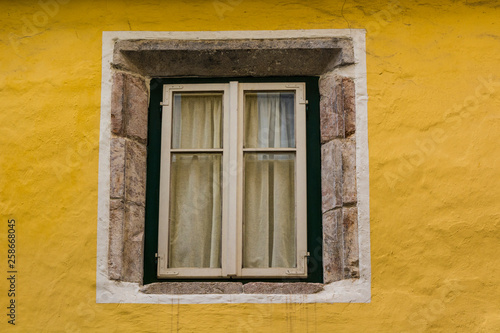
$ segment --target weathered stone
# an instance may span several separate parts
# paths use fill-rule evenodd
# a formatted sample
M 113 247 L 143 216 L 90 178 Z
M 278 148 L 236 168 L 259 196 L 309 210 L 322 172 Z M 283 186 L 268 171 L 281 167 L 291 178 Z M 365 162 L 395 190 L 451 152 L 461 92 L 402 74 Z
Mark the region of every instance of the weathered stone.
M 238 294 L 243 292 L 242 283 L 238 282 L 163 282 L 161 283 L 154 283 L 146 285 L 141 288 L 141 292 L 148 294 Z
M 124 240 L 127 241 L 135 241 L 133 242 L 143 241 L 145 225 L 145 207 L 132 203 L 125 203 L 125 213 L 124 236 Z
M 110 198 L 124 198 L 125 178 L 125 139 L 118 137 L 112 137 L 110 145 Z
M 336 76 L 326 76 L 321 78 L 319 82 L 320 98 L 320 114 L 321 142 L 324 143 L 339 137 L 344 137 L 345 132 L 344 125 L 344 111 L 342 93 L 342 82 L 340 77 Z
M 124 208 L 124 204 L 122 200 L 115 199 L 110 199 L 110 204 L 109 236 L 108 266 L 108 275 L 110 279 L 119 280 L 122 276 L 123 245 L 123 228 L 125 216 Z
M 123 236 L 124 241 L 123 254 L 123 280 L 131 282 L 141 282 L 143 274 L 143 251 L 144 235 L 145 213 L 145 207 L 132 203 L 125 203 L 125 216 Z
M 336 84 L 337 78 L 337 76 L 330 74 L 329 75 L 325 75 L 321 76 L 319 80 L 318 85 L 320 96 L 322 96 L 329 97 L 327 96 L 333 97 L 333 92 L 334 94 L 333 88 L 337 83 Z
M 125 157 L 125 197 L 126 201 L 131 201 L 138 204 L 145 205 L 146 172 L 146 147 L 143 145 L 130 140 L 126 140 Z
M 354 138 L 349 138 L 342 141 L 341 150 L 342 148 L 342 162 L 343 184 L 342 186 L 343 190 L 343 201 L 344 205 L 350 203 L 355 203 L 357 200 L 357 193 L 356 170 L 356 143 Z
M 124 241 L 123 260 L 123 266 L 122 281 L 140 283 L 142 282 L 143 274 L 143 252 L 144 244 L 142 240 L 138 241 L 127 240 Z
M 345 137 L 348 137 L 355 133 L 356 127 L 355 97 L 355 87 L 353 78 L 344 77 L 342 79 L 342 89 L 343 101 L 344 113 L 345 133 Z
M 243 292 L 247 294 L 310 294 L 317 293 L 323 290 L 323 284 L 319 283 L 304 283 L 302 282 L 290 283 L 262 282 L 251 282 L 243 285 Z
M 331 70 L 336 67 L 354 63 L 352 40 L 348 38 L 287 38 L 285 39 L 251 39 L 229 40 L 124 40 L 116 42 L 113 62 L 115 68 L 137 72 L 147 76 L 189 76 L 210 77 L 245 76 L 263 76 L 320 75 Z
M 352 78 L 328 75 L 321 78 L 319 83 L 320 95 L 321 142 L 326 142 L 335 138 L 341 138 L 350 136 L 355 133 L 355 90 L 354 81 Z
M 148 96 L 148 91 L 144 79 L 125 73 L 115 73 L 113 76 L 113 83 L 111 101 L 111 130 L 114 135 L 126 136 L 139 141 L 145 143 L 147 139 Z
M 351 41 L 347 39 L 343 39 L 339 41 L 339 46 L 341 46 L 342 50 L 339 54 L 335 62 L 338 66 L 343 66 L 354 63 L 354 50 L 353 45 Z
M 323 214 L 323 283 L 329 283 L 343 279 L 344 272 L 343 271 L 343 244 L 342 209 L 335 209 Z
M 326 212 L 336 207 L 342 207 L 342 145 L 340 140 L 333 140 L 321 146 L 321 167 L 322 189 L 322 211 Z
M 111 105 L 111 132 L 118 135 L 122 134 L 123 122 L 124 93 L 124 74 L 120 73 L 115 73 L 113 76 L 112 86 Z
M 123 84 L 124 88 L 123 108 L 125 121 L 124 128 L 126 136 L 137 140 L 141 142 L 145 143 L 147 139 L 147 129 L 148 107 L 148 91 L 144 80 L 138 77 L 129 75 L 125 75 Z
M 342 209 L 343 213 L 343 227 L 344 247 L 344 278 L 359 278 L 359 253 L 358 234 L 357 211 L 357 207 L 348 207 Z

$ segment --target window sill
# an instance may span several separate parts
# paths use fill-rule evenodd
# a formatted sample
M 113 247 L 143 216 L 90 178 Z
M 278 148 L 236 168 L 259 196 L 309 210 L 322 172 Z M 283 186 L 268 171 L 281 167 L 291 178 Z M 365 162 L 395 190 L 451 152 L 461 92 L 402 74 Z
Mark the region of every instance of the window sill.
M 240 282 L 163 282 L 159 283 L 154 283 L 143 286 L 140 291 L 146 294 L 314 294 L 323 290 L 323 284 L 317 283 L 307 283 L 301 282 L 293 283 L 271 282 L 252 282 L 244 284 Z
M 148 287 L 155 289 L 148 291 L 134 283 L 111 281 L 101 284 L 96 299 L 97 303 L 134 303 L 167 304 L 175 303 L 184 304 L 227 304 L 250 303 L 272 303 L 276 304 L 283 303 L 367 303 L 371 302 L 370 282 L 363 279 L 349 279 L 325 284 L 311 284 L 315 287 L 305 287 L 306 290 L 283 289 L 279 292 L 272 293 L 266 288 L 239 291 L 239 287 L 223 287 L 215 286 L 199 288 L 182 287 L 177 293 L 170 293 L 169 287 L 159 287 L 159 285 L 169 284 L 173 287 L 180 282 L 151 284 L 147 286 L 158 285 L 158 287 Z M 276 283 L 277 287 L 282 287 L 283 283 Z M 311 283 L 302 283 L 307 286 Z M 320 290 L 315 292 L 316 288 Z

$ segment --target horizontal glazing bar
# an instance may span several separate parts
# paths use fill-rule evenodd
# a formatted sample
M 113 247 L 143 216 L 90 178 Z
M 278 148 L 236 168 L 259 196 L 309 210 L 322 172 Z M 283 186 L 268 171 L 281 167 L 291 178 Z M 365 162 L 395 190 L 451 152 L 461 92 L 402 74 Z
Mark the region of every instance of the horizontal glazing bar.
M 243 148 L 243 151 L 246 152 L 294 152 L 298 149 L 294 148 Z
M 177 95 L 188 96 L 210 96 L 219 95 L 223 95 L 223 92 L 214 91 L 214 92 L 209 91 L 205 92 L 199 92 L 182 91 L 174 93 Z
M 218 153 L 223 152 L 223 149 L 221 148 L 215 148 L 211 149 L 209 148 L 207 149 L 171 149 L 170 151 L 173 153 L 214 153 Z

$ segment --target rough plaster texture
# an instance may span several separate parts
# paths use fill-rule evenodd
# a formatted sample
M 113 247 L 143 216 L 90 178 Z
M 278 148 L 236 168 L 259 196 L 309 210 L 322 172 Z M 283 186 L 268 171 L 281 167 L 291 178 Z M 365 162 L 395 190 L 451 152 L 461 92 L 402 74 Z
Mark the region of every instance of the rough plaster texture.
M 19 271 L 16 328 L 10 326 L 5 319 L 0 322 L 0 331 L 38 332 L 181 331 L 192 332 L 308 332 L 356 331 L 377 332 L 496 332 L 500 326 L 498 309 L 500 273 L 499 241 L 498 114 L 500 107 L 500 58 L 497 2 L 470 0 L 466 2 L 426 1 L 416 0 L 389 4 L 371 1 L 335 2 L 234 1 L 216 11 L 212 2 L 89 3 L 81 1 L 60 2 L 59 9 L 42 21 L 44 12 L 37 2 L 3 2 L 1 16 L 0 104 L 2 108 L 0 127 L 1 219 L 15 218 L 18 224 Z M 369 108 L 368 137 L 370 145 L 370 197 L 372 261 L 372 299 L 370 304 L 315 304 L 289 302 L 291 295 L 283 295 L 283 304 L 180 304 L 173 298 L 166 304 L 95 304 L 96 235 L 102 30 L 201 30 L 345 28 L 367 28 L 367 57 Z M 0 293 L 0 304 L 7 307 L 7 292 Z M 0 237 L 6 245 L 6 228 L 1 227 Z M 7 291 L 7 279 L 2 279 L 1 290 Z M 342 286 L 356 282 L 341 281 Z

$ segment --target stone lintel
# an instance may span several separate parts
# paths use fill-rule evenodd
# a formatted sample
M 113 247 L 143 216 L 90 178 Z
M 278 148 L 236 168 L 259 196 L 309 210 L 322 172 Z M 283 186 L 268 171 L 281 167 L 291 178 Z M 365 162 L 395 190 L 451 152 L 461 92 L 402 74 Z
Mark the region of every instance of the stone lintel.
M 154 77 L 171 76 L 223 77 L 236 76 L 284 76 L 319 75 L 332 70 L 336 67 L 354 63 L 352 40 L 345 38 L 298 38 L 294 39 L 252 39 L 230 40 L 124 40 L 116 42 L 113 62 L 116 68 L 134 71 L 146 76 Z
M 211 50 L 251 50 L 274 49 L 336 49 L 340 50 L 352 44 L 351 39 L 344 37 L 340 38 L 332 37 L 318 37 L 316 38 L 285 38 L 263 39 L 256 38 L 254 39 L 226 39 L 222 40 L 214 39 L 201 39 L 185 40 L 178 39 L 148 40 L 150 39 L 123 40 L 117 41 L 115 45 L 115 52 L 152 51 L 181 50 L 190 50 L 194 51 Z M 352 46 L 348 49 L 352 50 Z

